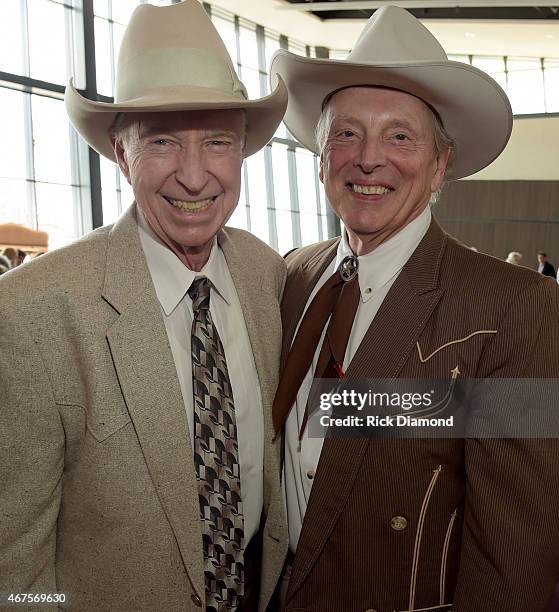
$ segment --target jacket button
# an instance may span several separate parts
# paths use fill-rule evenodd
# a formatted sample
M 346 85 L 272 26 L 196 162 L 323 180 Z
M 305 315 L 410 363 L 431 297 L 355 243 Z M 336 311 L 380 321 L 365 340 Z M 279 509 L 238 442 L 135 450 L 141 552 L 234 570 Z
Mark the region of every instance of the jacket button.
M 366 609 L 365 612 L 377 612 L 377 610 L 376 609 L 368 608 L 370 609 Z
M 396 531 L 402 531 L 406 529 L 408 524 L 408 522 L 406 518 L 402 516 L 395 516 L 391 519 L 390 524 L 392 529 Z
M 191 599 L 193 602 L 197 607 L 201 607 L 202 606 L 202 602 L 200 597 L 196 594 L 194 592 L 191 596 Z

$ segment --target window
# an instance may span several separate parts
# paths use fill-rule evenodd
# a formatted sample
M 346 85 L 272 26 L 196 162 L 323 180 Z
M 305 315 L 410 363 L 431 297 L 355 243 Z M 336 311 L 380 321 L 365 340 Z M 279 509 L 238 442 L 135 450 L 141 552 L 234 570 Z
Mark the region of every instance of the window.
M 555 113 L 559 112 L 559 60 L 545 59 L 543 64 L 544 76 L 545 109 L 547 113 Z
M 540 59 L 511 58 L 507 58 L 507 91 L 511 100 L 512 107 L 515 114 L 539 113 L 545 112 L 544 82 L 544 76 Z
M 294 247 L 293 226 L 292 227 L 293 210 L 291 204 L 290 185 L 288 163 L 288 145 L 276 142 L 272 144 L 272 160 L 274 171 L 273 179 L 274 193 L 274 197 L 276 205 L 275 210 L 277 233 L 277 248 L 280 253 L 286 253 Z
M 329 58 L 335 60 L 344 60 L 348 57 L 349 51 L 339 50 L 335 50 L 331 49 L 329 53 Z
M 0 2 L 0 70 L 10 73 L 21 75 L 26 74 L 25 69 L 25 63 L 26 49 L 24 45 L 26 38 L 24 35 L 24 22 L 22 12 L 23 5 L 19 2 L 14 0 L 6 2 Z
M 82 13 L 76 0 L 25 0 L 10 0 L 0 3 L 0 69 L 9 73 L 0 90 L 3 138 L 0 144 L 0 223 L 13 222 L 49 232 L 50 249 L 76 239 L 91 228 L 91 204 L 89 196 L 87 164 L 83 162 L 88 151 L 68 122 L 62 99 L 64 86 L 70 74 L 74 74 L 77 87 L 84 87 L 84 67 Z M 10 73 L 16 75 L 18 82 L 11 87 Z
M 243 172 L 243 187 L 239 204 L 229 222 L 230 225 L 247 229 L 282 253 L 302 244 L 307 244 L 326 236 L 326 207 L 317 188 L 317 166 L 313 155 L 306 151 L 287 131 L 282 123 L 276 132 L 271 144 L 245 161 Z M 220 8 L 212 7 L 211 14 L 212 20 L 223 39 L 237 69 L 239 76 L 247 88 L 250 99 L 266 96 L 270 91 L 268 69 L 273 54 L 282 46 L 280 34 L 234 16 Z M 287 40 L 289 51 L 306 56 L 307 47 L 299 41 Z M 298 198 L 305 198 L 304 222 L 308 225 L 302 232 Z

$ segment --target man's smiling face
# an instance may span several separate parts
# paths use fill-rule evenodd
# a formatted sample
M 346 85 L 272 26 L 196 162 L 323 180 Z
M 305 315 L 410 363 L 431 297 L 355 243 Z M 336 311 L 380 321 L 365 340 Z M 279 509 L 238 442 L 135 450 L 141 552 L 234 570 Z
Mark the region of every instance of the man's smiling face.
M 428 204 L 432 193 L 441 186 L 448 157 L 448 152 L 437 155 L 435 144 L 434 117 L 431 110 L 419 99 L 401 91 L 371 87 L 351 87 L 335 93 L 326 106 L 326 136 L 321 155 L 320 177 L 333 210 L 344 223 L 352 250 L 359 255 L 367 253 L 399 231 L 422 212 Z
M 135 122 L 128 130 L 127 136 L 116 143 L 116 151 L 121 169 L 132 186 L 137 203 L 155 234 L 180 257 L 189 268 L 199 270 L 207 261 L 214 237 L 228 220 L 237 205 L 240 193 L 245 127 L 244 113 L 239 110 L 210 110 L 206 111 L 171 112 L 141 114 L 131 117 Z

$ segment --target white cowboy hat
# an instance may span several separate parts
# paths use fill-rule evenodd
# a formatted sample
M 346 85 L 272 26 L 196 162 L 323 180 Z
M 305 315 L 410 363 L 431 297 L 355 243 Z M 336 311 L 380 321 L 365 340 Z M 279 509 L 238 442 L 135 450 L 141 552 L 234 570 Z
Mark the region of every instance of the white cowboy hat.
M 245 109 L 247 125 L 245 156 L 251 155 L 263 147 L 272 137 L 283 116 L 287 103 L 287 92 L 284 84 L 278 81 L 274 93 L 260 99 L 249 101 L 246 89 L 236 74 L 231 60 L 224 44 L 201 4 L 196 0 L 187 0 L 181 3 L 162 7 L 145 4 L 136 7 L 123 37 L 119 55 L 114 98 L 115 104 L 88 100 L 78 93 L 71 79 L 64 98 L 71 123 L 92 148 L 111 160 L 116 161 L 108 132 L 119 112 L 154 112 L 222 109 Z
M 429 31 L 406 10 L 392 6 L 384 6 L 373 14 L 346 60 L 311 59 L 280 50 L 272 58 L 270 76 L 273 87 L 283 79 L 289 91 L 289 103 L 284 121 L 291 133 L 306 147 L 319 154 L 315 138 L 315 130 L 325 100 L 329 94 L 343 88 L 354 86 L 382 86 L 407 92 L 423 100 L 437 112 L 445 129 L 456 142 L 455 160 L 451 178 L 456 179 L 475 173 L 491 163 L 506 146 L 512 129 L 512 113 L 509 101 L 504 91 L 493 79 L 479 69 L 463 63 L 448 60 L 445 51 Z

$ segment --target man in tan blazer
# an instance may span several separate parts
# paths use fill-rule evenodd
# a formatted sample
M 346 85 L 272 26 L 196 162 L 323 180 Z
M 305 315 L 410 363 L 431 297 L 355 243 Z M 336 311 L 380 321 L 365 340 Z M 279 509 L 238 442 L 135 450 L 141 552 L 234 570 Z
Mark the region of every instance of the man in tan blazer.
M 223 44 L 200 3 L 190 1 L 161 8 L 143 4 L 135 11 L 122 41 L 114 105 L 85 100 L 70 83 L 65 99 L 70 119 L 83 138 L 99 152 L 119 165 L 134 189 L 136 202 L 118 221 L 3 277 L 0 292 L 0 577 L 1 609 L 45 609 L 38 601 L 79 611 L 258 610 L 268 606 L 287 551 L 287 531 L 280 502 L 278 450 L 272 441 L 271 403 L 277 382 L 281 336 L 280 299 L 286 277 L 284 260 L 248 232 L 223 227 L 238 203 L 242 160 L 266 145 L 282 118 L 287 100 L 283 83 L 268 97 L 250 101 Z
M 302 58 L 280 50 L 272 61 L 272 83 L 280 76 L 289 88 L 289 103 L 285 121 L 292 134 L 321 157 L 321 177 L 331 206 L 344 223 L 343 237 L 300 249 L 288 255 L 288 278 L 282 305 L 284 332 L 283 368 L 273 409 L 275 427 L 285 435 L 284 481 L 291 551 L 285 609 L 292 612 L 370 611 L 543 612 L 559 574 L 559 447 L 556 439 L 426 438 L 314 437 L 309 431 L 307 402 L 314 377 L 356 379 L 447 379 L 450 391 L 457 379 L 555 378 L 559 376 L 559 293 L 555 283 L 467 248 L 444 232 L 431 214 L 429 203 L 446 178 L 466 177 L 490 163 L 505 148 L 513 120 L 506 95 L 490 77 L 471 66 L 449 61 L 434 37 L 404 9 L 385 7 L 376 11 L 345 62 Z

